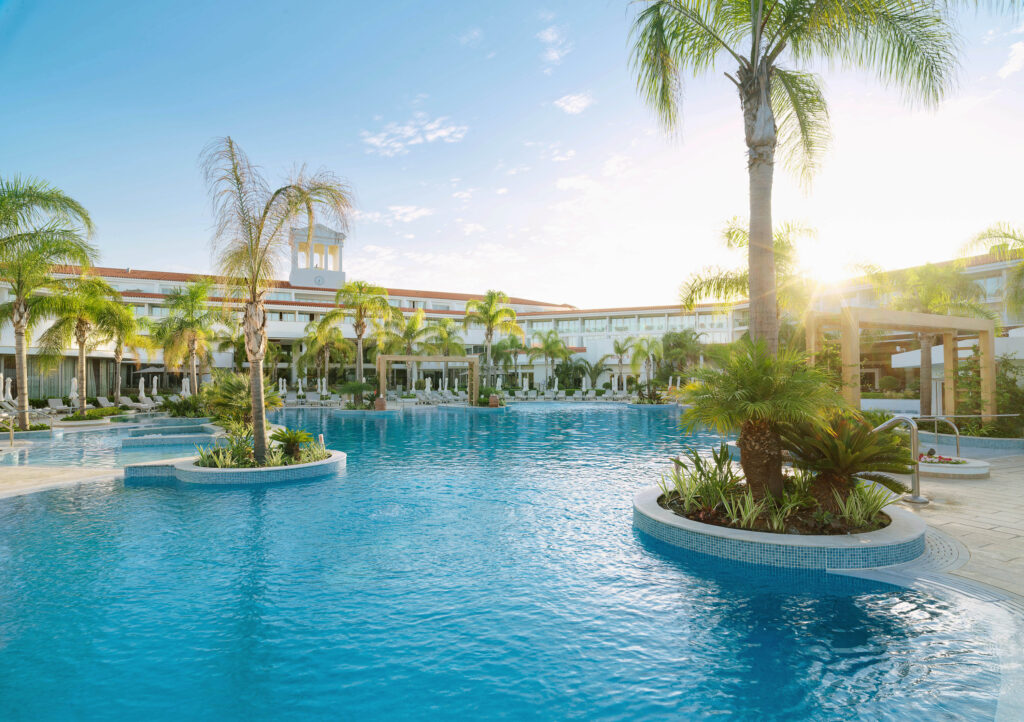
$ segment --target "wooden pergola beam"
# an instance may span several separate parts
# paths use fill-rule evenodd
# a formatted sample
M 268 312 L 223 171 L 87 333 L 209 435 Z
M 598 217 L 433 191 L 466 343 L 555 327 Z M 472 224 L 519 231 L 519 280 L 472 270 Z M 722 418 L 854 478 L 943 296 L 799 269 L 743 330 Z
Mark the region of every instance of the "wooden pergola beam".
M 387 365 L 394 362 L 407 363 L 429 362 L 434 363 L 466 363 L 468 367 L 468 386 L 467 390 L 471 405 L 476 402 L 479 392 L 479 357 L 475 355 L 469 356 L 416 355 L 379 355 L 376 359 L 379 389 L 379 394 L 382 398 L 386 398 L 387 379 Z

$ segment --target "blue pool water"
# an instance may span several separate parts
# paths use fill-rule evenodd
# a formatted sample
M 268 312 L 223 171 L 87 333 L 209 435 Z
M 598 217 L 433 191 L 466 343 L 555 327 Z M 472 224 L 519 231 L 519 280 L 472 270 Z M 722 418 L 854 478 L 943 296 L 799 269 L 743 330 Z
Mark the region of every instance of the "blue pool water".
M 529 404 L 493 416 L 433 411 L 377 418 L 336 416 L 320 410 L 279 412 L 274 420 L 324 434 L 330 446 L 349 452 L 347 472 L 331 479 L 262 489 L 123 488 L 116 484 L 47 492 L 0 501 L 0 718 L 34 720 L 543 719 L 990 719 L 995 713 L 1000 676 L 992 642 L 994 621 L 982 604 L 822 574 L 775 575 L 722 561 L 673 557 L 631 529 L 631 495 L 658 475 L 682 443 L 674 412 L 602 406 Z M 707 447 L 712 437 L 688 440 Z
M 52 438 L 34 438 L 32 446 L 6 451 L 0 450 L 0 468 L 13 465 L 68 466 L 78 466 L 92 468 L 121 468 L 127 464 L 186 456 L 195 452 L 195 443 L 145 448 L 141 447 L 121 449 L 121 441 L 130 436 L 130 429 L 117 427 L 110 429 L 66 432 L 56 431 Z M 165 434 L 175 432 L 170 427 L 160 426 L 148 429 L 149 433 Z

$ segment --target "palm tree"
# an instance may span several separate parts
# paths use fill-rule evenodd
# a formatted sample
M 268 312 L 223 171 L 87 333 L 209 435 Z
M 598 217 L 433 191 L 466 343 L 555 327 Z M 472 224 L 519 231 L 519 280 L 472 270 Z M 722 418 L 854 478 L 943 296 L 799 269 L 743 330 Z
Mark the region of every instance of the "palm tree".
M 634 344 L 631 365 L 634 375 L 638 375 L 640 368 L 644 369 L 647 380 L 648 391 L 650 390 L 655 369 L 655 365 L 663 356 L 664 351 L 661 339 L 653 337 L 640 337 Z
M 1024 312 L 1024 228 L 1015 227 L 1007 223 L 996 223 L 975 236 L 965 249 L 969 253 L 982 249 L 1000 261 L 1017 261 L 1010 271 L 1005 296 L 1010 310 L 1017 313 Z
M 113 329 L 107 325 L 113 317 L 113 309 L 117 307 L 121 296 L 103 279 L 91 276 L 81 276 L 66 284 L 62 293 L 53 297 L 52 304 L 53 324 L 40 336 L 41 360 L 46 366 L 58 363 L 64 351 L 73 345 L 77 345 L 78 356 L 77 367 L 79 413 L 83 415 L 86 411 L 87 383 L 87 352 L 91 348 L 110 339 Z
M 933 265 L 927 264 L 919 267 L 887 272 L 874 270 L 868 275 L 878 293 L 883 299 L 883 303 L 896 310 L 926 313 L 995 318 L 996 314 L 983 304 L 985 294 L 981 286 L 963 274 L 960 264 Z M 920 381 L 920 410 L 922 415 L 930 415 L 932 408 L 932 350 L 935 340 L 935 333 L 919 332 L 918 337 L 921 346 Z
M 121 394 L 121 366 L 126 349 L 136 357 L 136 367 L 140 366 L 142 353 L 153 347 L 152 338 L 144 333 L 148 326 L 146 320 L 137 318 L 131 307 L 118 304 L 110 304 L 100 324 L 110 338 L 106 339 L 114 345 L 114 382 L 113 397 L 116 403 Z
M 214 242 L 219 270 L 230 297 L 238 297 L 243 305 L 243 327 L 245 332 L 247 357 L 249 365 L 255 460 L 260 465 L 265 463 L 267 444 L 263 365 L 267 347 L 265 298 L 288 255 L 290 223 L 299 218 L 306 220 L 308 242 L 312 243 L 317 211 L 334 221 L 338 230 L 345 230 L 352 203 L 349 188 L 332 174 L 322 171 L 311 175 L 301 170 L 284 185 L 273 190 L 230 136 L 210 143 L 202 155 L 201 162 L 213 201 L 216 219 Z
M 466 356 L 465 340 L 459 333 L 461 326 L 450 318 L 442 318 L 435 321 L 430 325 L 429 344 L 430 352 L 445 356 Z M 443 364 L 443 372 L 444 378 L 448 378 L 448 364 L 446 360 Z
M 496 362 L 501 364 L 507 372 L 510 367 L 519 384 L 523 383 L 519 377 L 518 367 L 520 354 L 529 353 L 529 349 L 521 337 L 514 335 L 501 339 L 496 342 L 492 348 L 492 353 Z
M 684 428 L 710 427 L 721 433 L 739 431 L 738 446 L 741 453 L 741 464 L 748 483 L 762 494 L 769 493 L 777 499 L 782 499 L 783 489 L 781 432 L 789 425 L 826 426 L 829 416 L 844 403 L 823 371 L 807 366 L 804 354 L 786 348 L 773 355 L 764 340 L 742 341 L 729 353 L 723 355 L 717 368 L 703 367 L 694 371 L 694 380 L 685 389 L 686 400 L 692 405 L 683 414 Z
M 179 368 L 183 361 L 187 361 L 192 393 L 198 393 L 199 360 L 208 361 L 210 356 L 210 345 L 217 333 L 217 325 L 225 322 L 225 314 L 210 305 L 210 293 L 213 282 L 209 279 L 202 279 L 174 289 L 165 297 L 168 315 L 152 325 L 152 338 L 163 350 L 164 361 L 166 368 Z
M 590 381 L 591 388 L 596 389 L 601 375 L 605 372 L 609 370 L 607 359 L 612 358 L 612 354 L 605 354 L 593 363 L 585 359 L 580 359 L 578 363 Z
M 227 314 L 223 320 L 225 328 L 218 334 L 216 347 L 216 351 L 222 353 L 232 353 L 232 371 L 241 372 L 246 359 L 244 330 L 233 314 Z
M 809 305 L 811 281 L 800 272 L 796 245 L 800 239 L 816 237 L 816 230 L 797 223 L 787 222 L 775 228 L 772 239 L 775 277 L 774 285 L 777 296 L 777 312 L 784 311 L 800 319 Z M 701 300 L 710 299 L 725 301 L 736 301 L 750 296 L 749 269 L 726 269 L 711 267 L 694 274 L 684 283 L 680 293 L 683 309 L 692 310 Z M 748 224 L 738 216 L 728 221 L 722 232 L 722 241 L 729 250 L 750 250 Z
M 19 429 L 29 429 L 28 361 L 27 354 L 31 329 L 39 322 L 51 315 L 53 298 L 63 292 L 66 282 L 53 278 L 52 273 L 57 266 L 76 265 L 84 269 L 96 260 L 97 251 L 86 239 L 93 232 L 93 225 L 88 213 L 79 203 L 40 180 L 15 178 L 0 179 L 0 280 L 8 286 L 8 300 L 0 305 L 0 328 L 10 321 L 14 331 L 18 416 Z
M 671 367 L 670 373 L 677 372 L 684 372 L 690 366 L 697 362 L 703 352 L 704 346 L 699 339 L 705 334 L 691 329 L 683 329 L 682 331 L 666 333 L 662 338 L 663 354 L 665 361 L 669 363 Z
M 631 351 L 636 341 L 632 336 L 621 339 L 613 339 L 613 354 L 617 359 L 618 363 L 619 375 L 622 390 L 626 390 L 626 382 L 624 370 L 625 367 L 624 362 L 625 358 Z
M 570 354 L 567 346 L 554 328 L 544 332 L 536 331 L 533 336 L 533 345 L 529 352 L 531 360 L 539 357 L 543 357 L 545 368 L 545 377 L 549 385 L 554 373 L 554 361 L 569 358 Z
M 332 358 L 344 364 L 346 360 L 354 356 L 355 348 L 351 340 L 344 338 L 342 330 L 324 317 L 319 321 L 313 321 L 306 325 L 303 343 L 306 349 L 299 358 L 299 365 L 303 369 L 310 365 L 319 366 L 319 373 L 325 379 L 329 379 L 329 366 Z
M 508 304 L 510 299 L 505 293 L 495 290 L 488 290 L 482 299 L 473 299 L 467 302 L 465 312 L 464 327 L 468 330 L 474 323 L 484 330 L 485 354 L 485 365 L 487 377 L 487 385 L 494 385 L 491 351 L 495 331 L 505 336 L 518 336 L 524 339 L 525 333 L 516 320 L 516 312 Z
M 427 323 L 423 309 L 417 309 L 414 313 L 407 317 L 400 313 L 393 313 L 389 322 L 382 327 L 378 334 L 379 343 L 398 349 L 404 355 L 417 355 L 428 346 L 434 331 L 432 326 Z M 408 366 L 409 372 L 409 383 L 411 387 L 416 379 L 416 367 L 411 362 Z
M 336 293 L 335 302 L 341 307 L 327 312 L 322 319 L 325 323 L 339 324 L 347 320 L 351 321 L 354 329 L 356 350 L 355 355 L 356 373 L 356 381 L 362 382 L 364 377 L 363 369 L 364 361 L 364 337 L 370 324 L 378 331 L 390 319 L 393 310 L 388 301 L 388 294 L 385 289 L 365 281 L 356 280 L 345 283 Z M 361 395 L 355 401 L 360 402 Z
M 638 90 L 670 130 L 678 125 L 683 73 L 699 76 L 717 68 L 721 60 L 735 64 L 736 73 L 724 73 L 737 90 L 743 114 L 748 168 L 750 215 L 748 261 L 751 337 L 764 340 L 771 354 L 776 351 L 778 331 L 772 227 L 771 198 L 775 155 L 780 149 L 784 160 L 807 181 L 817 166 L 829 140 L 828 110 L 818 74 L 802 69 L 825 61 L 874 70 L 883 83 L 901 86 L 911 98 L 935 105 L 952 84 L 956 66 L 954 34 L 943 3 L 894 0 L 742 0 L 648 0 L 634 22 L 632 63 L 638 77 Z

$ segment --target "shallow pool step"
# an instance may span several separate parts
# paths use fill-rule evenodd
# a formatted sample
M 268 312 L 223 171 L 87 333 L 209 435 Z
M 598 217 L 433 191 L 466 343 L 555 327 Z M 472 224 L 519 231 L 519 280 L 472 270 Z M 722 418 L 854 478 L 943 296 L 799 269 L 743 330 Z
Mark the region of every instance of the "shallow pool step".
M 219 445 L 226 442 L 222 437 L 217 437 L 209 433 L 202 433 L 198 434 L 180 434 L 176 435 L 162 434 L 147 436 L 134 436 L 122 439 L 121 448 L 129 448 L 165 446 Z

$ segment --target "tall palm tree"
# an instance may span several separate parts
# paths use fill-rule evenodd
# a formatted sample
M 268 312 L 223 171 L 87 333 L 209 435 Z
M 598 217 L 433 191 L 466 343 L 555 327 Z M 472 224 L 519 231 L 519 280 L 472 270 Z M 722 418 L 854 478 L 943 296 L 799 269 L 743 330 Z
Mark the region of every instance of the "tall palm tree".
M 389 322 L 382 327 L 378 334 L 379 342 L 397 349 L 404 355 L 417 355 L 427 348 L 434 331 L 431 325 L 427 323 L 423 309 L 418 309 L 407 317 L 400 313 L 393 313 Z M 409 382 L 411 387 L 417 377 L 415 364 L 409 363 Z
M 451 318 L 442 318 L 430 323 L 429 346 L 431 353 L 447 356 L 466 356 L 465 340 L 459 333 L 462 327 Z M 443 372 L 444 378 L 448 378 L 448 364 L 446 360 L 443 364 Z
M 625 357 L 630 354 L 636 341 L 633 337 L 629 336 L 624 339 L 614 339 L 612 347 L 613 355 L 617 358 L 621 390 L 626 390 L 625 367 Z
M 343 364 L 355 355 L 355 347 L 351 340 L 345 338 L 340 328 L 322 316 L 321 321 L 313 321 L 307 324 L 303 341 L 305 349 L 299 358 L 299 364 L 302 369 L 312 365 L 319 367 L 318 375 L 322 375 L 324 379 L 329 379 L 330 360 L 335 359 Z
M 521 354 L 529 353 L 529 348 L 519 336 L 513 335 L 501 339 L 494 344 L 492 348 L 492 353 L 496 362 L 501 364 L 506 371 L 506 373 L 510 367 L 520 385 L 522 383 L 519 377 L 519 359 Z
M 942 314 L 994 318 L 996 314 L 984 305 L 984 291 L 980 285 L 963 274 L 961 265 L 952 263 L 943 265 L 927 264 L 923 266 L 893 271 L 871 271 L 869 277 L 885 305 L 897 310 L 934 314 Z M 920 367 L 920 409 L 922 415 L 930 415 L 932 408 L 932 349 L 937 335 L 930 332 L 919 332 L 921 362 Z
M 283 186 L 273 189 L 230 136 L 210 143 L 200 159 L 213 201 L 216 219 L 214 242 L 219 270 L 230 296 L 239 298 L 242 304 L 247 358 L 249 362 L 255 460 L 262 465 L 265 461 L 267 444 L 263 365 L 267 347 L 265 297 L 285 263 L 290 249 L 289 230 L 292 222 L 301 218 L 306 221 L 308 242 L 312 244 L 316 215 L 320 213 L 332 220 L 338 230 L 345 231 L 352 203 L 349 187 L 339 179 L 325 170 L 309 175 L 302 169 Z
M 798 318 L 803 318 L 811 298 L 811 281 L 801 272 L 796 245 L 800 239 L 816 237 L 816 230 L 798 223 L 788 222 L 774 228 L 772 239 L 774 263 L 777 312 L 783 311 Z M 734 301 L 750 297 L 749 268 L 726 269 L 710 267 L 693 274 L 683 285 L 680 293 L 683 309 L 692 309 L 702 300 Z M 734 217 L 728 221 L 722 232 L 722 241 L 729 250 L 749 250 L 749 226 L 742 218 Z
M 105 331 L 107 339 L 114 347 L 114 380 L 113 397 L 116 403 L 121 394 L 121 367 L 126 349 L 136 358 L 136 368 L 140 365 L 143 352 L 148 352 L 154 345 L 150 336 L 145 333 L 148 328 L 147 320 L 138 318 L 131 307 L 118 304 L 110 304 L 106 310 L 105 316 L 99 324 Z
M 1017 313 L 1024 312 L 1024 228 L 1016 227 L 1008 223 L 996 223 L 975 236 L 965 249 L 969 253 L 984 250 L 1000 261 L 1017 261 L 1010 271 L 1005 296 L 1009 309 Z
M 943 4 L 937 1 L 874 0 L 646 0 L 633 25 L 632 64 L 637 74 L 639 92 L 670 130 L 678 126 L 683 74 L 702 76 L 724 62 L 735 65 L 735 73 L 724 73 L 738 92 L 743 115 L 748 167 L 750 214 L 748 260 L 751 337 L 763 340 L 774 354 L 778 338 L 771 204 L 775 155 L 780 150 L 784 160 L 806 180 L 816 168 L 829 140 L 828 110 L 819 75 L 804 69 L 825 61 L 874 71 L 883 83 L 902 87 L 912 99 L 935 105 L 952 84 L 956 64 L 954 35 Z
M 680 331 L 667 333 L 662 337 L 663 354 L 664 360 L 671 365 L 671 373 L 684 371 L 698 360 L 703 352 L 704 346 L 700 339 L 704 334 L 691 329 L 684 329 Z
M 545 376 L 549 384 L 553 377 L 555 361 L 567 359 L 571 355 L 567 346 L 554 328 L 544 332 L 536 331 L 533 335 L 533 344 L 529 352 L 531 360 L 539 357 L 543 358 L 545 366 Z
M 641 367 L 644 369 L 647 380 L 647 386 L 650 391 L 655 369 L 655 365 L 663 356 L 664 351 L 661 339 L 654 337 L 641 337 L 634 342 L 631 364 L 634 375 L 637 375 Z
M 605 354 L 593 363 L 585 359 L 580 359 L 578 363 L 590 381 L 591 388 L 596 389 L 601 375 L 609 369 L 607 362 L 608 358 L 612 358 L 612 354 Z
M 107 325 L 113 317 L 113 309 L 119 305 L 120 295 L 103 279 L 92 276 L 81 276 L 66 284 L 62 293 L 53 297 L 52 305 L 53 323 L 40 335 L 41 361 L 46 365 L 58 364 L 64 351 L 74 345 L 78 346 L 77 368 L 79 413 L 84 414 L 86 410 L 87 384 L 87 351 L 110 338 L 114 330 Z
M 485 364 L 488 385 L 494 384 L 491 352 L 493 339 L 496 332 L 504 336 L 518 336 L 524 339 L 525 333 L 516 321 L 516 312 L 508 305 L 509 297 L 503 292 L 496 290 L 488 290 L 482 299 L 472 299 L 466 303 L 464 325 L 467 330 L 475 324 L 484 330 Z
M 324 323 L 339 324 L 349 319 L 353 325 L 355 336 L 355 347 L 356 381 L 362 382 L 364 377 L 364 337 L 370 325 L 377 331 L 390 319 L 393 310 L 388 301 L 388 293 L 385 289 L 365 281 L 355 280 L 346 283 L 337 291 L 335 301 L 341 308 L 329 310 L 323 317 Z
M 13 328 L 15 339 L 15 371 L 18 394 L 18 426 L 24 430 L 29 428 L 28 347 L 32 327 L 52 314 L 52 302 L 64 289 L 65 281 L 53 278 L 52 273 L 57 266 L 76 265 L 85 269 L 97 259 L 97 251 L 87 240 L 94 230 L 90 215 L 78 202 L 40 180 L 15 177 L 0 179 L 0 280 L 8 286 L 8 300 L 0 305 L 0 329 L 9 321 Z
M 164 361 L 166 368 L 176 368 L 181 366 L 182 362 L 187 361 L 192 393 L 198 393 L 199 361 L 209 361 L 211 344 L 216 336 L 218 325 L 225 322 L 225 313 L 210 305 L 210 293 L 213 282 L 209 279 L 200 279 L 182 287 L 173 289 L 166 297 L 167 316 L 152 325 L 152 338 L 163 349 Z
M 242 372 L 246 358 L 244 330 L 233 314 L 227 314 L 223 320 L 224 327 L 217 336 L 216 351 L 223 353 L 231 353 L 232 359 L 232 370 L 236 372 Z

